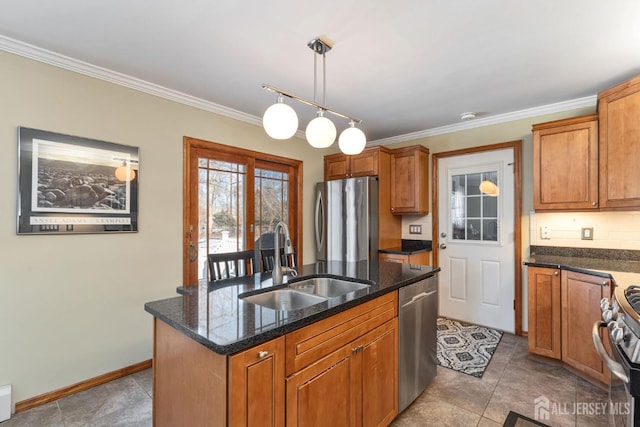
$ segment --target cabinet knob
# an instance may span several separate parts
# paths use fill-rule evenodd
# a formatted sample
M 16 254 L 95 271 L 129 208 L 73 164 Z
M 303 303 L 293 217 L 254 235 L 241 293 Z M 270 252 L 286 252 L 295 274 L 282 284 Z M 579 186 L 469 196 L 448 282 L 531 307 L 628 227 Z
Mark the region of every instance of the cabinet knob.
M 261 360 L 262 359 L 266 358 L 269 354 L 269 352 L 267 351 L 260 351 L 258 352 L 258 356 Z
M 558 276 L 559 274 L 558 270 L 557 272 L 556 270 L 554 273 L 554 276 Z
M 595 207 L 596 205 L 597 207 L 597 202 L 593 201 L 595 202 L 592 202 L 591 205 Z

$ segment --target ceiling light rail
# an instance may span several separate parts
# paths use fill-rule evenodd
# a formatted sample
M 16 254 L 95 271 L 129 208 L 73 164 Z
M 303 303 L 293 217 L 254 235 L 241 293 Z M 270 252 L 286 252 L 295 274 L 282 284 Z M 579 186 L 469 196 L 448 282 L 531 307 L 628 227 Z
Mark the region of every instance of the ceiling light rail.
M 338 140 L 340 150 L 344 153 L 350 155 L 361 153 L 366 145 L 366 137 L 362 131 L 355 127 L 356 123 L 361 124 L 362 120 L 334 110 L 326 106 L 326 53 L 332 49 L 331 45 L 319 38 L 315 38 L 307 43 L 308 47 L 314 51 L 314 100 L 312 101 L 267 84 L 263 84 L 262 88 L 277 94 L 276 103 L 270 106 L 263 115 L 263 126 L 268 135 L 275 139 L 290 139 L 298 129 L 298 117 L 294 110 L 283 102 L 283 96 L 305 104 L 317 108 L 317 116 L 306 126 L 305 135 L 310 145 L 316 148 L 325 148 L 331 146 L 336 140 L 336 126 L 323 114 L 327 112 L 349 120 L 349 127 L 342 132 Z M 323 61 L 323 99 L 322 104 L 316 102 L 317 88 L 317 55 L 322 55 Z
M 362 123 L 362 120 L 334 110 L 326 106 L 304 98 L 295 95 L 275 87 L 268 84 L 263 84 L 262 87 L 264 89 L 289 98 L 302 103 L 322 110 L 337 116 L 341 117 L 358 124 Z

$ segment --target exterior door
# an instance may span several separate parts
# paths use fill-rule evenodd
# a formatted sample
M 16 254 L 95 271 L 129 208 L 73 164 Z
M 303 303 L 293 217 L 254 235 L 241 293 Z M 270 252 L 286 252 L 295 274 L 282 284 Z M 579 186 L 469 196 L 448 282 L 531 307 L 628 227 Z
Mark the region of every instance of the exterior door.
M 302 209 L 298 192 L 302 162 L 298 161 L 186 137 L 185 142 L 184 213 L 183 284 L 187 286 L 196 284 L 203 280 L 209 280 L 207 258 L 209 254 L 241 251 L 255 249 L 256 253 L 254 268 L 256 272 L 261 271 L 260 248 L 273 247 L 273 229 L 278 221 L 284 221 L 288 226 L 297 258 L 301 256 L 299 240 Z
M 440 315 L 511 332 L 515 332 L 514 299 L 515 265 L 514 234 L 514 149 L 488 151 L 438 158 L 438 250 L 439 264 L 442 270 L 440 275 L 439 310 Z

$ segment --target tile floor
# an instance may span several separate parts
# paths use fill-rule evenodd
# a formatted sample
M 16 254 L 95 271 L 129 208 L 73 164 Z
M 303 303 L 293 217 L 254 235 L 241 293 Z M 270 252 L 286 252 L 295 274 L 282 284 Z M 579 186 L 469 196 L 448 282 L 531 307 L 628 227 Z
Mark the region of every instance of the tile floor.
M 488 427 L 501 426 L 510 410 L 534 418 L 534 400 L 541 395 L 558 404 L 560 414 L 552 414 L 547 424 L 554 426 L 607 426 L 607 417 L 574 414 L 574 402 L 587 403 L 605 402 L 607 398 L 606 392 L 575 376 L 564 369 L 527 359 L 527 339 L 505 333 L 483 377 L 479 379 L 444 368 L 439 367 L 436 379 L 415 402 L 394 420 L 391 427 L 438 426 L 464 427 L 469 426 Z M 0 427 L 52 427 L 151 426 L 152 413 L 151 396 L 151 370 L 149 369 L 15 415 L 10 420 L 0 423 Z

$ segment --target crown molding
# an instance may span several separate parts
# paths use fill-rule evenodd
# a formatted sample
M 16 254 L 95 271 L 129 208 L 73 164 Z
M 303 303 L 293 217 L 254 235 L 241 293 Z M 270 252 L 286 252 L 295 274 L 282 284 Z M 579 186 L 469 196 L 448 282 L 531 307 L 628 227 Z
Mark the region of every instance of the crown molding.
M 203 110 L 262 127 L 261 118 L 196 97 L 101 67 L 91 64 L 4 36 L 0 34 L 0 50 L 11 53 L 64 69 L 136 90 Z M 596 106 L 597 95 L 585 97 L 557 103 L 468 121 L 368 142 L 366 146 L 372 146 L 410 141 L 416 139 L 496 124 L 580 108 Z M 300 138 L 304 138 L 304 131 L 300 130 L 295 135 Z
M 0 35 L 0 50 L 15 54 L 50 65 L 126 87 L 196 108 L 218 114 L 252 124 L 261 126 L 261 118 L 196 97 L 117 72 L 50 51 L 4 36 Z
M 460 131 L 507 122 L 561 112 L 580 108 L 593 107 L 597 104 L 597 95 L 593 95 L 585 97 L 527 109 L 466 121 L 454 124 L 387 138 L 377 140 L 368 142 L 368 145 L 379 145 L 403 142 L 414 140 L 421 138 Z

